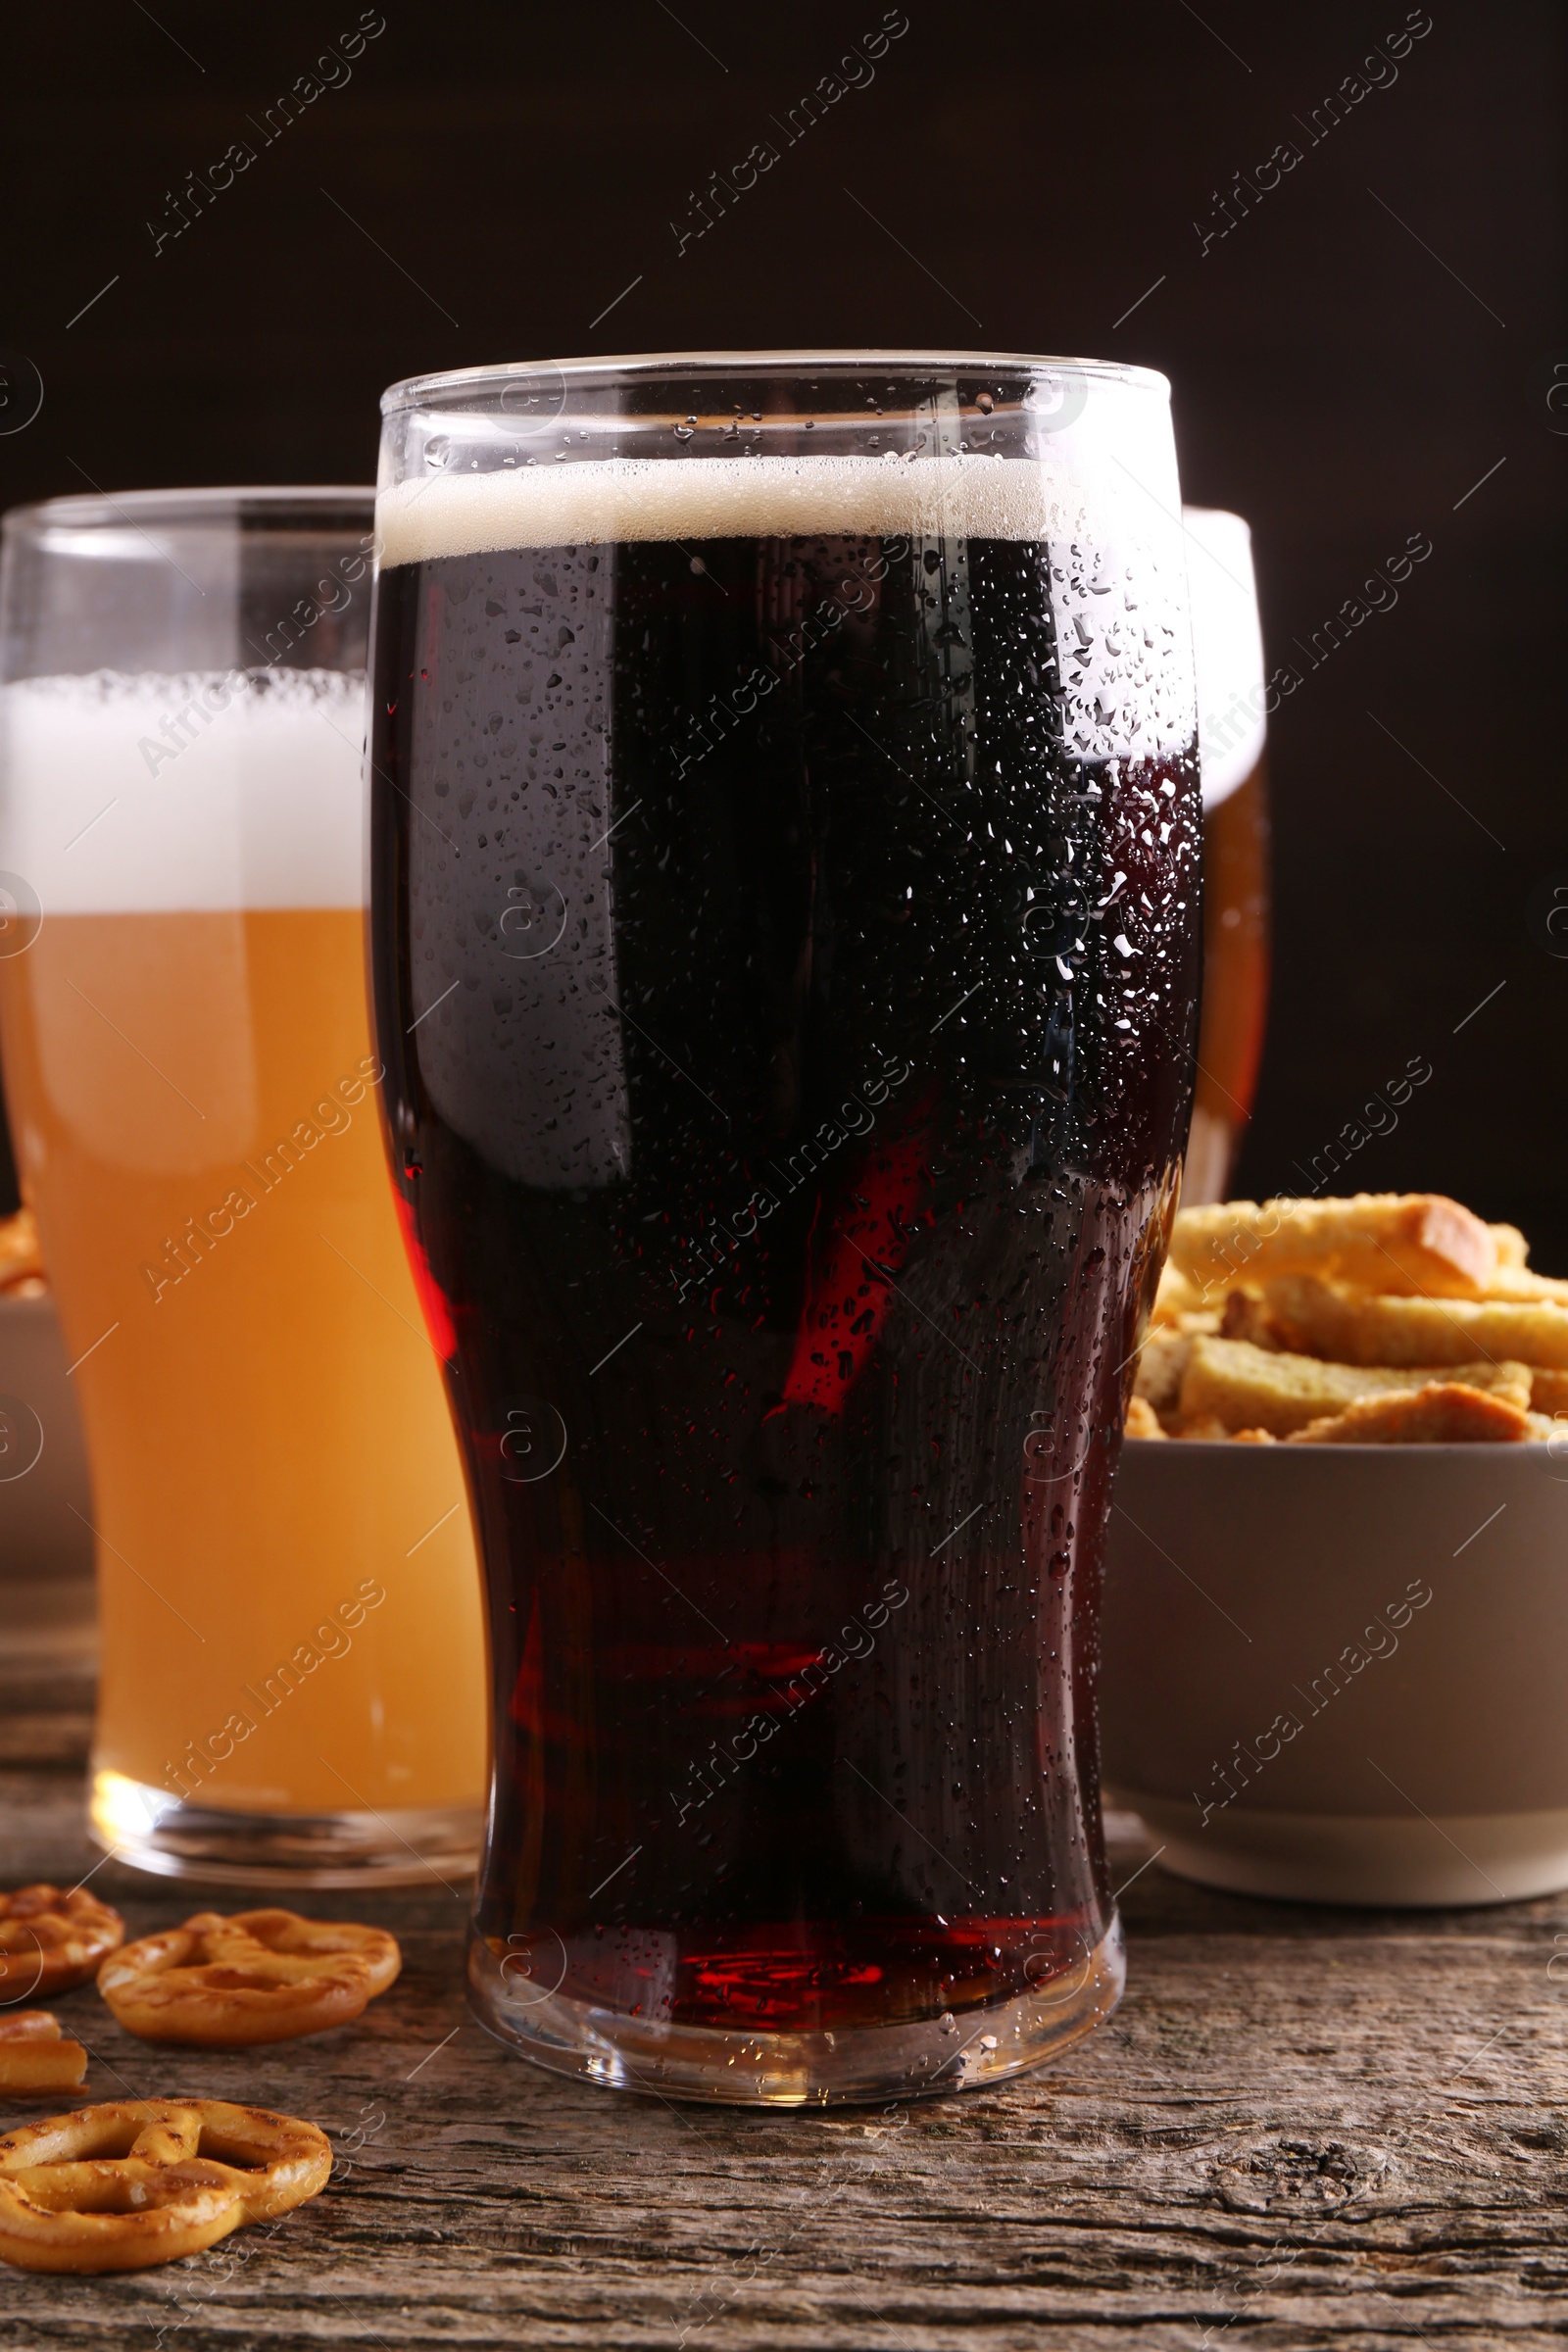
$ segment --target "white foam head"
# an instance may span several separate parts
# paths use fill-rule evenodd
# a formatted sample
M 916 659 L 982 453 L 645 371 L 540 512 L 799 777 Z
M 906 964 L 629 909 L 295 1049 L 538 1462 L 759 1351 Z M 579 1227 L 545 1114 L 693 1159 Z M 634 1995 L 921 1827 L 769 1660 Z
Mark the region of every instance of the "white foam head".
M 365 715 L 364 673 L 273 669 L 266 672 L 60 676 L 15 681 L 0 691 L 0 866 L 29 883 L 46 913 L 355 907 L 365 904 L 362 762 Z
M 814 453 L 665 458 L 574 457 L 473 469 L 450 468 L 384 482 L 377 499 L 377 556 L 382 568 L 517 549 L 737 537 L 849 536 L 1035 542 L 1050 550 L 1049 592 L 1074 668 L 1066 683 L 1068 741 L 1080 758 L 1101 759 L 1181 749 L 1193 738 L 1195 716 L 1179 495 L 1165 400 L 1145 394 L 1101 408 L 1092 398 L 1075 421 L 1041 437 L 1038 455 Z
M 438 475 L 385 489 L 377 502 L 377 538 L 383 566 L 478 552 L 624 541 L 687 541 L 727 536 L 912 535 L 1059 541 L 1084 529 L 1083 504 L 1066 469 L 1028 460 L 972 456 L 905 459 L 891 451 L 882 457 L 833 454 L 666 460 L 614 457 L 502 470 Z
M 1230 796 L 1250 773 L 1262 752 L 1266 735 L 1264 662 L 1249 525 L 1242 517 L 1221 510 L 1184 509 L 1197 684 L 1203 806 L 1209 809 Z

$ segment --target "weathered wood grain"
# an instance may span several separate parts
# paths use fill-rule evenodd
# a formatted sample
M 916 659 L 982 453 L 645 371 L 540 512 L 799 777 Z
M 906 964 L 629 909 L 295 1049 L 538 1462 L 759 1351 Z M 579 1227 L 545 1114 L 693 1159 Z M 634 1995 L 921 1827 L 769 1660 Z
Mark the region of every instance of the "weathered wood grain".
M 92 2281 L 0 2276 L 0 2347 L 238 2352 L 276 2347 L 704 2347 L 706 2352 L 1071 2352 L 1225 2346 L 1225 2352 L 1391 2352 L 1395 2346 L 1544 2347 L 1568 2336 L 1568 2072 L 1563 2059 L 1568 1987 L 1548 1974 L 1559 1934 L 1568 1954 L 1568 1898 L 1465 1913 L 1355 1914 L 1214 1896 L 1166 1877 L 1155 1863 L 1127 1889 L 1130 1990 L 1116 2018 L 1054 2068 L 1012 2086 L 878 2111 L 781 2117 L 606 2094 L 535 2072 L 468 2020 L 458 1984 L 464 1905 L 445 1890 L 309 1906 L 382 1919 L 404 1938 L 407 1974 L 356 2026 L 312 2041 L 249 2054 L 162 2054 L 121 2034 L 90 1988 L 59 2004 L 93 2053 L 89 2096 L 186 2089 L 272 2106 L 319 2120 L 340 2149 L 340 2172 L 318 2201 L 279 2224 L 160 2272 Z M 74 1774 L 0 1774 L 0 1885 L 89 1869 Z M 93 1879 L 140 1931 L 184 1916 L 190 1897 L 108 1864 Z M 1113 1846 L 1122 1879 L 1145 1857 L 1140 1833 L 1123 1818 Z

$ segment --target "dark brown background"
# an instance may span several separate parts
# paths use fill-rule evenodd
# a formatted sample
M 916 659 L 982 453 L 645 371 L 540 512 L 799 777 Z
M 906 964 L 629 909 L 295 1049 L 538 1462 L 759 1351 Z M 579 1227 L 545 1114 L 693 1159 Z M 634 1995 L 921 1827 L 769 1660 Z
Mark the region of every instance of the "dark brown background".
M 1250 172 L 1407 13 L 1399 0 L 1303 11 L 1158 0 L 1102 8 L 907 5 L 910 30 L 713 230 L 679 256 L 668 224 L 712 167 L 726 170 L 882 16 L 882 0 L 741 13 L 707 0 L 545 7 L 516 0 L 384 1 L 386 27 L 332 89 L 156 258 L 148 228 L 190 169 L 202 173 L 359 14 L 358 0 L 269 9 L 121 0 L 113 7 L 17 12 L 9 32 L 9 345 L 37 364 L 47 391 L 37 421 L 0 441 L 0 503 L 84 488 L 371 477 L 380 387 L 422 368 L 536 356 L 710 346 L 923 346 L 1081 353 L 1152 364 L 1171 374 L 1187 497 L 1240 509 L 1253 522 L 1271 654 L 1285 659 L 1415 530 L 1434 542 L 1394 612 L 1372 618 L 1285 704 L 1274 726 L 1278 960 L 1270 1047 L 1242 1186 L 1288 1189 L 1373 1091 L 1419 1054 L 1435 1067 L 1394 1135 L 1367 1145 L 1347 1177 L 1371 1189 L 1439 1186 L 1533 1231 L 1541 1261 L 1568 1266 L 1568 1197 L 1559 1181 L 1568 965 L 1544 948 L 1538 898 L 1568 862 L 1562 750 L 1561 477 L 1568 358 L 1558 314 L 1564 89 L 1560 21 L 1544 0 L 1432 1 L 1432 31 L 1233 233 L 1201 255 L 1194 223 L 1238 168 Z

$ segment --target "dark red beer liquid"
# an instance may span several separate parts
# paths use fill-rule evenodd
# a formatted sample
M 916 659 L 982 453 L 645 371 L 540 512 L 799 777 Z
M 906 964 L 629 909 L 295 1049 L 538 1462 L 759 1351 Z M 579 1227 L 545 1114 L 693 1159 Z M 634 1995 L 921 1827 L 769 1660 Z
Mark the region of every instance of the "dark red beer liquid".
M 520 1982 L 632 2016 L 728 2030 L 844 2029 L 956 2016 L 1051 1982 L 1067 1997 L 1110 1921 L 1099 1824 L 1095 1671 L 1101 1546 L 1123 1391 L 1158 1262 L 1189 1096 L 1199 927 L 1194 757 L 1089 763 L 1068 754 L 1044 548 L 1001 541 L 728 540 L 479 554 L 392 568 L 377 587 L 373 870 L 377 1008 L 397 1187 L 463 1443 L 488 1580 L 497 1780 L 476 1927 Z

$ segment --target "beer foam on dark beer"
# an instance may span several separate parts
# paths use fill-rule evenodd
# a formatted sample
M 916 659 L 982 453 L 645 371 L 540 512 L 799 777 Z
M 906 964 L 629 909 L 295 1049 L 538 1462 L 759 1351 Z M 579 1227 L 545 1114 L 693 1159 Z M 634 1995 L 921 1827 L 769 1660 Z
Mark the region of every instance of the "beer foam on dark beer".
M 273 669 L 185 674 L 53 676 L 9 683 L 0 693 L 0 866 L 25 878 L 49 914 L 362 906 L 365 901 L 362 762 L 364 673 Z
M 1050 593 L 1063 647 L 1064 739 L 1080 758 L 1138 757 L 1181 749 L 1194 739 L 1196 715 L 1179 498 L 1165 407 L 1152 402 L 1115 410 L 1116 440 L 1087 416 L 1038 458 L 908 454 L 582 459 L 484 471 L 443 471 L 384 487 L 376 500 L 378 554 L 383 568 L 522 550 L 661 541 L 693 544 L 723 538 L 852 538 L 956 543 L 978 539 L 1039 544 L 1050 562 Z
M 890 453 L 883 457 L 842 456 L 590 460 L 480 473 L 446 474 L 382 491 L 376 506 L 380 559 L 384 566 L 506 549 L 630 541 L 682 541 L 725 537 L 795 537 L 826 534 L 1055 540 L 1082 533 L 1084 505 L 1068 469 L 1042 462 L 975 456 L 930 458 Z

